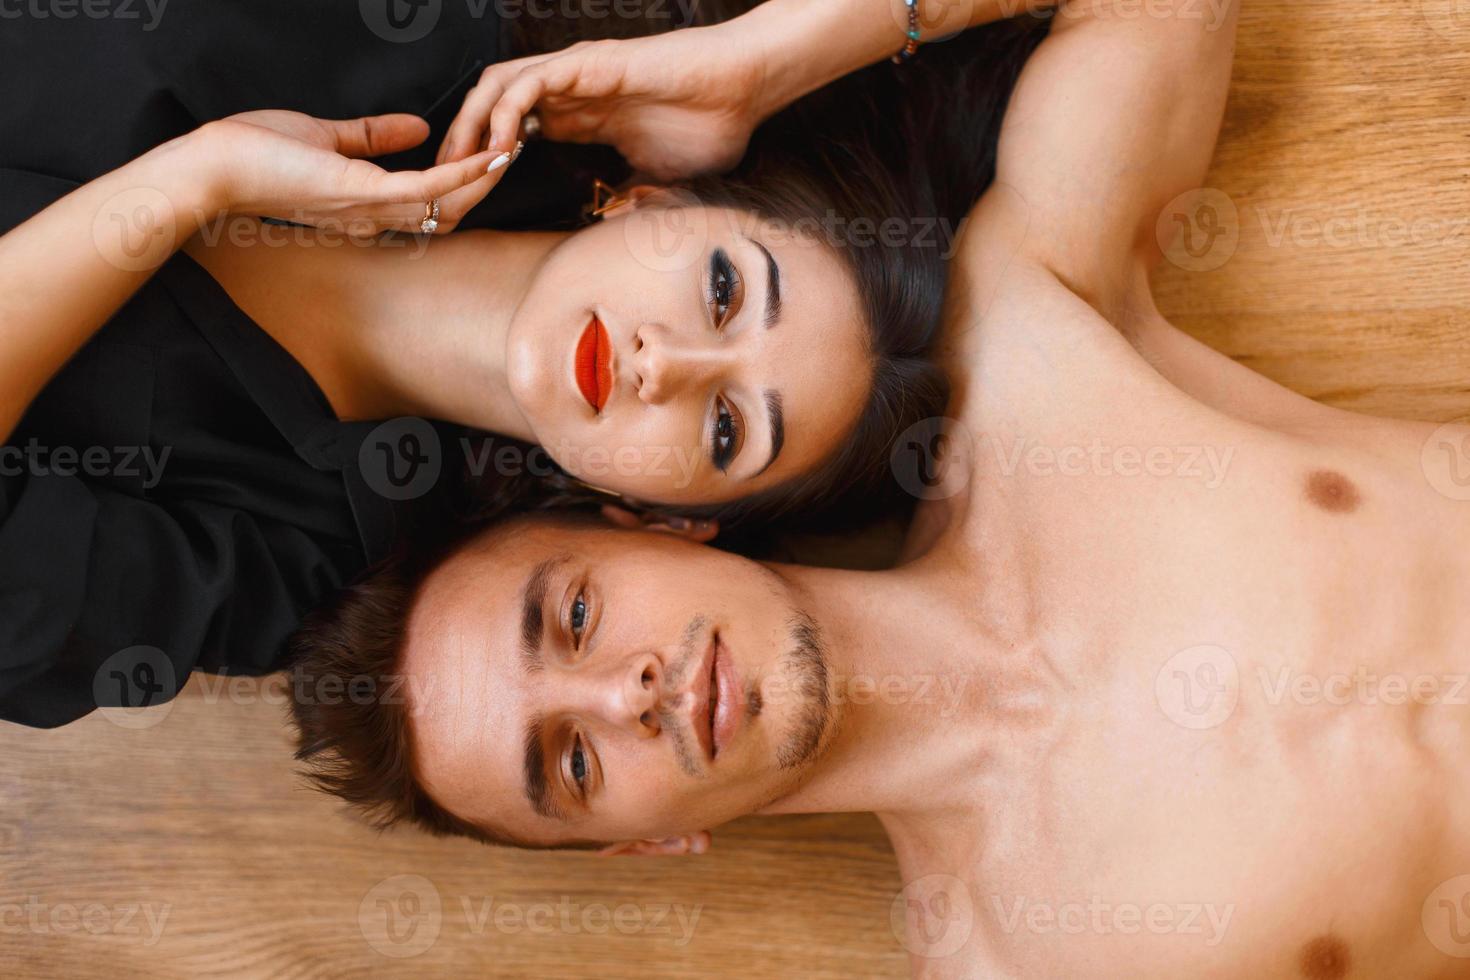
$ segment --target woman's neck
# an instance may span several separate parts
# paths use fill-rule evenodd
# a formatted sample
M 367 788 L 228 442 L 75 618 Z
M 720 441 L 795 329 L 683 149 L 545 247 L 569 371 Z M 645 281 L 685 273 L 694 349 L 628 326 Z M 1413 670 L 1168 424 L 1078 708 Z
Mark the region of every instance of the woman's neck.
M 506 338 L 511 320 L 539 266 L 566 234 L 474 231 L 429 239 L 386 239 L 369 248 L 335 242 L 336 248 L 307 238 L 275 247 L 222 243 L 209 248 L 196 239 L 188 249 L 251 318 L 299 361 L 322 389 L 337 415 L 346 421 L 414 415 L 445 420 L 529 440 L 532 435 L 506 384 Z

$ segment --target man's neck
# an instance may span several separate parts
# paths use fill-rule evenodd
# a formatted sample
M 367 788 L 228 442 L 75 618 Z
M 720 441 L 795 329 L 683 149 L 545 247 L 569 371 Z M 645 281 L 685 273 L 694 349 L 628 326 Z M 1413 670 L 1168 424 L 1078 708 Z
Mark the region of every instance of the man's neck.
M 924 561 L 892 571 L 863 572 L 784 566 L 777 569 L 797 593 L 799 602 L 818 622 L 825 638 L 834 726 L 828 747 L 800 787 L 760 811 L 767 814 L 860 811 L 903 816 L 975 805 L 974 792 L 989 742 L 1013 729 L 1017 701 L 1042 696 L 1043 685 L 1029 680 L 1029 659 L 1016 648 L 1014 638 L 976 624 L 995 603 L 1013 603 L 1016 599 L 977 596 L 968 609 L 961 609 L 953 589 L 937 586 L 949 573 Z

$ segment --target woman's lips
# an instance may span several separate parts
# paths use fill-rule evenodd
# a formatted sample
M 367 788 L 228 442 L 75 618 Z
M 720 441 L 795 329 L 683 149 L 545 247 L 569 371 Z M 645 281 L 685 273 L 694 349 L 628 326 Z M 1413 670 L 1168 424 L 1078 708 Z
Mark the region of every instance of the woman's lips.
M 607 329 L 594 314 L 580 337 L 575 350 L 575 377 L 577 386 L 586 401 L 599 413 L 605 405 L 612 389 L 611 345 Z

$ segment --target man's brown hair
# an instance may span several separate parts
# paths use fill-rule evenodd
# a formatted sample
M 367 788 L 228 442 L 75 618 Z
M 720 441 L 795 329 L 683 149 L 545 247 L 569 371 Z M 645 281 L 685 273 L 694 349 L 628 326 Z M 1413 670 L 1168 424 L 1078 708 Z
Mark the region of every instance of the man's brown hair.
M 306 764 L 304 775 L 313 786 L 342 799 L 377 829 L 408 823 L 437 836 L 463 836 L 485 843 L 511 843 L 440 806 L 422 786 L 414 759 L 411 705 L 401 662 L 408 619 L 421 584 L 448 555 L 448 549 L 437 549 L 423 556 L 394 558 L 339 593 L 335 600 L 312 613 L 287 643 L 290 667 L 291 715 L 299 737 L 295 758 Z
M 513 534 L 531 520 L 587 528 L 608 528 L 602 519 L 589 511 L 551 509 L 511 515 L 498 522 L 464 525 L 428 534 L 418 547 L 405 547 L 311 613 L 286 643 L 291 715 L 297 734 L 296 759 L 305 764 L 301 773 L 313 787 L 342 799 L 374 828 L 381 830 L 400 825 L 416 826 L 436 836 L 458 836 L 484 843 L 532 849 L 588 850 L 605 846 L 606 842 L 575 840 L 550 845 L 532 844 L 460 817 L 436 801 L 422 783 L 415 760 L 412 692 L 402 665 L 409 620 L 423 585 L 438 568 L 465 547 L 494 546 L 487 538 Z

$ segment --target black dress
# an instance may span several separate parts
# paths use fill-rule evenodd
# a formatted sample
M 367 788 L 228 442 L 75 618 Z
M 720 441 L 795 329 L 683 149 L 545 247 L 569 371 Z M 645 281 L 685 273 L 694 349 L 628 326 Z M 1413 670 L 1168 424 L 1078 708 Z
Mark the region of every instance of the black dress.
M 47 12 L 48 4 L 13 4 L 20 16 L 0 21 L 0 166 L 84 182 L 125 164 L 157 145 L 215 119 L 253 109 L 292 109 L 327 119 L 406 111 L 427 118 L 434 134 L 422 146 L 377 161 L 389 169 L 421 169 L 432 165 L 440 140 L 484 66 L 513 56 L 509 28 L 496 13 L 505 5 L 487 0 L 86 0 L 68 18 Z M 575 216 L 590 187 L 585 166 L 601 170 L 617 157 L 591 150 L 574 156 L 533 145 L 461 227 L 522 227 Z M 85 16 L 89 7 L 107 16 Z
M 192 670 L 258 674 L 278 668 L 282 642 L 309 609 L 393 546 L 405 501 L 433 505 L 460 459 L 456 430 L 420 421 L 342 424 L 304 368 L 239 309 L 201 267 L 181 253 L 168 262 L 42 392 L 0 454 L 0 719 L 41 727 L 62 725 L 100 706 L 149 704 L 174 696 Z M 446 1 L 411 7 L 400 0 L 172 0 L 150 31 L 147 4 L 118 1 L 143 19 L 7 19 L 0 36 L 0 231 L 7 231 L 78 185 L 207 120 L 252 108 L 292 108 L 331 118 L 405 110 L 428 116 L 436 129 L 430 144 L 395 160 L 398 166 L 425 166 L 482 64 L 502 54 L 494 6 Z M 481 210 L 480 223 L 546 222 L 568 211 L 569 192 L 558 176 L 542 181 L 529 151 Z M 433 30 L 417 40 L 384 39 L 413 10 L 440 9 Z M 399 5 L 389 26 L 369 24 L 374 3 Z

